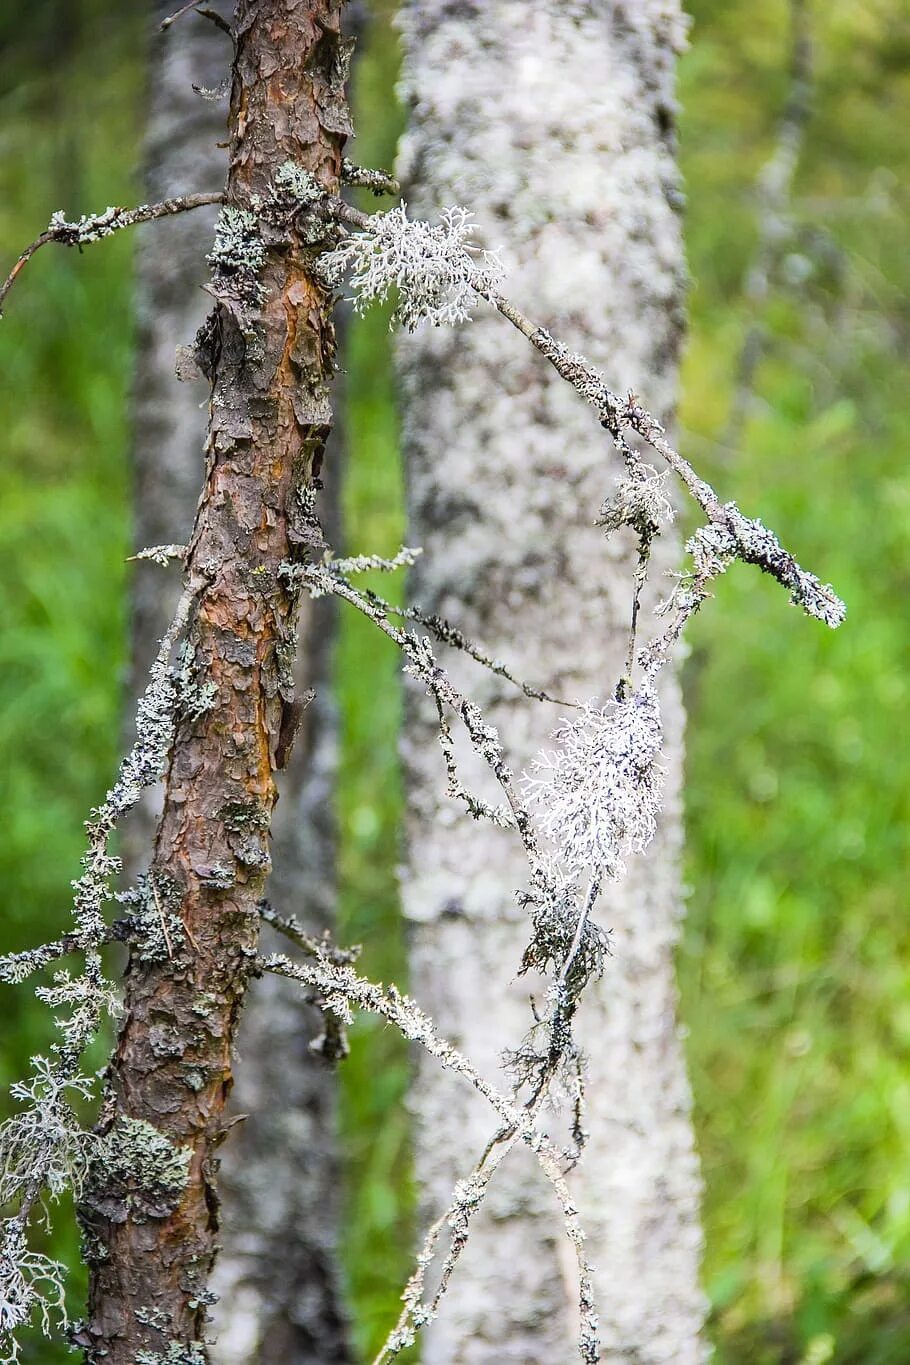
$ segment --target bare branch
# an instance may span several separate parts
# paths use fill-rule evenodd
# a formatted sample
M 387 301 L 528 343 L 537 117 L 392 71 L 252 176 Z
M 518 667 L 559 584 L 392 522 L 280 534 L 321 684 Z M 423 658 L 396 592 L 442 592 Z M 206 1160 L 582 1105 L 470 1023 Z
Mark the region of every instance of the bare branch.
M 159 31 L 165 31 L 181 18 L 195 10 L 200 16 L 208 19 L 229 36 L 233 38 L 233 30 L 230 24 L 216 11 L 210 7 L 200 8 L 202 0 L 190 0 L 187 4 L 183 5 L 180 9 L 162 21 L 159 27 Z

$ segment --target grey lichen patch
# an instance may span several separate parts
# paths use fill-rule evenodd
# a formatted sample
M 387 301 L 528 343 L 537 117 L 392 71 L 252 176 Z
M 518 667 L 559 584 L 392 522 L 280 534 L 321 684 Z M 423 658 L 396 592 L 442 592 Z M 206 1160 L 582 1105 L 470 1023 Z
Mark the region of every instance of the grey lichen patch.
M 201 1092 L 205 1085 L 205 1077 L 204 1072 L 197 1067 L 187 1067 L 184 1074 L 184 1082 L 189 1090 L 195 1093 Z
M 135 1220 L 166 1217 L 176 1208 L 186 1187 L 191 1153 L 189 1148 L 176 1146 L 167 1136 L 145 1120 L 121 1117 L 99 1141 L 87 1182 L 86 1202 L 111 1221 L 122 1222 L 130 1213 Z
M 267 843 L 270 820 L 269 810 L 257 802 L 239 800 L 226 803 L 218 812 L 227 832 L 229 845 L 236 858 L 246 867 L 267 869 L 270 865 L 270 856 Z
M 199 992 L 190 1008 L 200 1019 L 208 1019 L 219 1004 L 218 998 L 213 992 Z
M 225 204 L 217 222 L 213 247 L 207 258 L 212 270 L 214 292 L 221 297 L 233 298 L 244 304 L 258 306 L 264 300 L 264 290 L 259 278 L 267 256 L 256 215 L 248 210 Z
M 195 1296 L 188 1301 L 188 1306 L 194 1310 L 202 1307 L 206 1308 L 215 1306 L 219 1301 L 219 1295 L 208 1289 L 201 1289 Z
M 288 160 L 279 167 L 273 178 L 266 196 L 257 203 L 261 218 L 261 228 L 266 241 L 278 241 L 286 239 L 292 227 L 304 245 L 317 246 L 327 240 L 336 241 L 338 236 L 337 224 L 325 213 L 326 190 L 311 172 L 294 161 Z
M 168 1345 L 167 1350 L 163 1353 L 141 1350 L 136 1353 L 136 1365 L 206 1365 L 206 1356 L 204 1348 L 199 1343 L 171 1341 Z
M 167 1331 L 170 1325 L 170 1317 L 159 1307 L 148 1308 L 140 1307 L 134 1311 L 135 1318 L 140 1324 L 152 1327 L 156 1331 L 163 1332 Z
M 212 679 L 207 677 L 195 662 L 189 650 L 185 644 L 180 652 L 179 668 L 177 677 L 179 706 L 182 715 L 192 720 L 197 720 L 213 708 L 219 690 Z
M 270 825 L 270 813 L 260 803 L 253 801 L 233 801 L 225 804 L 219 811 L 219 816 L 227 829 L 234 832 L 259 831 L 267 831 Z
M 235 885 L 236 877 L 233 869 L 223 864 L 218 863 L 210 865 L 200 872 L 200 885 L 217 890 L 229 890 Z

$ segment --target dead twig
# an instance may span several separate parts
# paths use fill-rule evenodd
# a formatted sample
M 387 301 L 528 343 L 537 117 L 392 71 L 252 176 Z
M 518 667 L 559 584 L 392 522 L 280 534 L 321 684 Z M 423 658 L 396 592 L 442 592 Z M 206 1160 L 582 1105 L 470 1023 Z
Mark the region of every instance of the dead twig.
M 21 270 L 40 248 L 52 242 L 67 246 L 82 247 L 111 235 L 120 229 L 199 208 L 223 203 L 224 197 L 222 192 L 210 192 L 170 198 L 159 203 L 141 205 L 135 208 L 109 207 L 101 214 L 84 216 L 77 221 L 68 222 L 60 211 L 53 215 L 49 225 L 20 255 L 0 289 L 0 317 L 7 296 Z

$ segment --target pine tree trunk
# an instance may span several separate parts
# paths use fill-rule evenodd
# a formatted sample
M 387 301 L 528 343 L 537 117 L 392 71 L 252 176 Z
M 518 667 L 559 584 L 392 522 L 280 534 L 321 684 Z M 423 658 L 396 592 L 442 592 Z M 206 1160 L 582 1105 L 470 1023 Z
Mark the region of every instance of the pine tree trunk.
M 307 1043 L 321 1027 L 321 1017 L 301 1002 L 299 988 L 281 978 L 266 978 L 251 995 L 241 1022 L 232 1109 L 250 1116 L 224 1150 L 220 1175 L 222 1211 L 221 1247 L 213 1287 L 220 1300 L 212 1307 L 219 1365 L 249 1360 L 256 1353 L 294 1365 L 347 1358 L 336 1261 L 337 1220 L 336 1087 L 334 1074 L 307 1052 Z M 135 546 L 187 541 L 195 510 L 206 422 L 200 384 L 175 382 L 175 344 L 192 340 L 208 309 L 206 257 L 213 239 L 214 211 L 176 217 L 164 231 L 145 230 L 138 255 L 140 315 L 135 392 Z M 331 797 L 337 739 L 336 716 L 328 692 L 334 613 L 329 602 L 302 604 L 297 689 L 317 691 L 281 785 L 273 827 L 271 898 L 318 932 L 335 921 L 334 832 Z M 202 98 L 194 86 L 217 92 L 229 63 L 228 39 L 202 19 L 190 15 L 163 35 L 156 31 L 151 48 L 151 85 L 146 156 L 147 198 L 156 202 L 194 187 L 222 183 L 227 160 L 223 147 L 227 99 Z M 174 575 L 151 563 L 138 563 L 133 586 L 133 689 L 138 696 L 180 590 Z M 133 879 L 147 864 L 162 797 L 159 789 L 144 800 L 127 826 L 125 855 Z M 332 433 L 323 501 L 323 521 L 333 522 L 339 472 L 337 432 Z M 157 5 L 159 21 L 174 10 L 172 0 Z
M 194 594 L 185 655 L 200 701 L 181 718 L 167 776 L 150 877 L 165 908 L 183 921 L 170 961 L 147 963 L 133 953 L 126 973 L 126 1014 L 111 1069 L 103 1122 L 114 1158 L 91 1172 L 81 1212 L 90 1269 L 89 1360 L 125 1365 L 139 1358 L 205 1360 L 207 1285 L 219 1230 L 216 1150 L 224 1137 L 239 1013 L 258 939 L 258 905 L 270 865 L 270 827 L 291 695 L 289 663 L 297 628 L 297 600 L 281 575 L 281 564 L 299 558 L 314 537 L 303 496 L 320 469 L 331 419 L 328 391 L 335 351 L 328 296 L 306 269 L 309 249 L 293 230 L 290 245 L 268 243 L 261 264 L 252 252 L 249 275 L 219 282 L 207 349 L 212 386 L 202 494 L 189 541 L 187 581 Z M 347 123 L 343 91 L 345 60 L 339 32 L 340 0 L 238 0 L 226 199 L 241 210 L 266 194 L 279 167 L 294 161 L 335 192 Z M 164 443 L 171 452 L 194 439 L 188 408 L 172 415 L 166 399 L 141 416 L 169 424 Z M 149 353 L 160 385 L 166 348 L 162 325 L 148 321 Z M 179 498 L 161 514 L 169 519 L 164 541 L 176 540 L 184 504 Z M 284 1086 L 262 1098 L 272 1105 L 302 1100 Z M 322 1225 L 323 1214 L 301 1209 L 298 1191 L 288 1193 L 299 1217 Z M 161 119 L 176 114 L 159 86 Z M 307 750 L 321 747 L 315 725 Z M 174 285 L 182 303 L 192 293 Z
M 175 216 L 164 225 L 152 224 L 137 229 L 137 348 L 133 395 L 134 548 L 189 541 L 198 497 L 207 419 L 205 383 L 177 382 L 175 367 L 176 346 L 191 342 L 212 304 L 202 287 L 210 274 L 205 258 L 212 246 L 217 208 Z M 166 34 L 159 33 L 156 24 L 174 10 L 168 0 L 159 0 L 150 19 L 150 82 L 145 152 L 145 185 L 148 201 L 155 202 L 196 189 L 217 189 L 224 181 L 228 157 L 225 149 L 226 101 L 203 100 L 193 89 L 194 84 L 215 90 L 225 78 L 231 56 L 226 37 L 198 17 L 177 24 Z M 131 584 L 131 696 L 134 700 L 143 690 L 160 640 L 172 616 L 180 591 L 179 575 L 148 561 L 136 563 Z M 146 792 L 125 826 L 122 842 L 123 861 L 132 877 L 146 868 L 161 807 L 163 787 Z M 134 739 L 135 706 L 127 706 L 128 743 Z
M 404 10 L 405 88 L 411 119 L 400 158 L 406 197 L 420 216 L 457 202 L 475 211 L 486 246 L 504 248 L 508 293 L 522 309 L 603 367 L 614 389 L 634 388 L 660 416 L 672 416 L 685 287 L 674 135 L 674 61 L 685 31 L 677 0 L 498 0 L 454 6 L 443 0 L 411 0 Z M 483 315 L 459 331 L 421 329 L 401 344 L 412 539 L 426 549 L 411 582 L 415 601 L 454 620 L 523 678 L 567 698 L 609 698 L 622 672 L 631 601 L 632 545 L 607 544 L 592 524 L 620 469 L 580 401 L 499 317 Z M 690 1098 L 677 1025 L 673 957 L 680 917 L 682 706 L 674 680 L 663 688 L 668 794 L 657 844 L 604 899 L 600 919 L 614 934 L 614 955 L 582 1011 L 579 1031 L 588 1056 L 587 1150 L 572 1180 L 595 1269 L 605 1360 L 687 1364 L 701 1359 L 699 1175 L 690 1122 Z M 504 1046 L 516 1046 L 529 1024 L 528 979 L 515 977 L 528 930 L 514 893 L 524 885 L 523 861 L 508 832 L 466 820 L 445 797 L 432 706 L 412 691 L 404 745 L 409 833 L 403 895 L 411 930 L 411 988 L 446 1033 L 494 1075 Z M 424 1344 L 424 1365 L 567 1362 L 573 1358 L 573 1270 L 548 1189 L 517 1153 L 495 1177 L 486 1212 Z M 413 1099 L 418 1121 L 416 1164 L 426 1214 L 439 1212 L 465 1163 L 465 1139 L 478 1155 L 491 1131 L 490 1116 L 431 1063 L 421 1064 Z M 521 772 L 555 727 L 561 714 L 479 674 L 470 680 Z M 659 544 L 652 578 L 676 564 L 676 545 Z

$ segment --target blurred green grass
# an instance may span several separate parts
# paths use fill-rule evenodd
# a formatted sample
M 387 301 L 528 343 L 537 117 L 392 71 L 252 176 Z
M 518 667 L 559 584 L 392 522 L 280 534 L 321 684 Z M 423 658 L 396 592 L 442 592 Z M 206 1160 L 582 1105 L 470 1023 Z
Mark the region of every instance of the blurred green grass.
M 889 1364 L 910 1359 L 910 1166 L 910 937 L 907 922 L 908 795 L 903 735 L 907 700 L 908 438 L 908 150 L 903 130 L 910 115 L 910 8 L 904 3 L 813 7 L 818 89 L 795 189 L 795 270 L 806 282 L 773 291 L 764 318 L 770 338 L 738 454 L 722 448 L 736 360 L 751 320 L 740 286 L 755 244 L 754 179 L 774 142 L 776 117 L 787 94 L 787 6 L 774 3 L 755 11 L 702 0 L 694 5 L 693 48 L 682 64 L 682 152 L 689 193 L 688 250 L 695 283 L 681 417 L 689 451 L 721 488 L 772 525 L 808 566 L 835 583 L 850 604 L 846 626 L 831 635 L 783 608 L 779 591 L 743 570 L 729 577 L 698 623 L 686 676 L 690 721 L 688 771 L 688 874 L 692 889 L 680 973 L 699 1139 L 706 1178 L 707 1276 L 719 1361 L 835 1360 Z
M 681 151 L 690 202 L 687 229 L 693 288 L 681 421 L 686 449 L 724 493 L 774 526 L 808 566 L 835 583 L 849 601 L 848 624 L 834 636 L 786 608 L 777 587 L 735 571 L 699 622 L 686 676 L 689 711 L 689 916 L 678 965 L 706 1183 L 707 1275 L 718 1361 L 897 1364 L 910 1359 L 910 1166 L 910 956 L 905 916 L 908 818 L 903 737 L 908 685 L 906 610 L 910 493 L 904 446 L 910 426 L 907 230 L 910 5 L 904 0 L 814 6 L 819 90 L 794 196 L 807 279 L 774 290 L 764 313 L 770 340 L 738 452 L 723 448 L 735 360 L 752 319 L 741 286 L 757 239 L 753 179 L 771 149 L 787 86 L 787 4 L 773 0 L 760 8 L 693 0 L 693 45 L 681 64 Z M 0 611 L 0 763 L 4 948 L 29 943 L 62 925 L 82 843 L 81 821 L 110 778 L 116 759 L 124 652 L 131 343 L 129 238 L 124 235 L 82 255 L 45 250 L 20 280 L 0 329 Z M 141 15 L 92 0 L 43 0 L 26 14 L 0 13 L 0 239 L 7 259 L 61 207 L 76 213 L 135 198 L 144 50 Z M 395 738 L 400 712 L 395 653 L 351 613 L 342 613 L 337 676 L 342 713 L 341 912 L 345 937 L 365 942 L 365 969 L 401 981 L 405 963 L 395 881 L 400 800 Z M 343 1073 L 343 1122 L 348 1151 L 346 1270 L 362 1352 L 374 1346 L 396 1309 L 412 1228 L 405 1104 L 409 1057 L 390 1032 L 363 1021 Z M 351 327 L 346 415 L 351 451 L 343 492 L 349 544 L 391 551 L 403 537 L 402 492 L 386 319 L 376 314 Z M 400 117 L 388 99 L 396 61 L 384 0 L 355 93 L 358 161 L 389 164 Z M 48 1034 L 26 991 L 1 996 L 3 1088 Z M 51 1363 L 64 1355 L 40 1342 L 27 1358 Z M 63 1230 L 54 1245 L 72 1256 L 75 1239 Z
M 362 967 L 374 979 L 406 984 L 407 964 L 397 885 L 398 837 L 401 797 L 397 747 L 401 713 L 400 657 L 396 647 L 355 611 L 341 610 L 335 676 L 343 728 L 338 798 L 340 830 L 340 932 L 344 940 L 363 944 Z M 396 1301 L 411 1272 L 414 1233 L 406 1103 L 411 1061 L 403 1039 L 379 1020 L 362 1016 L 352 1029 L 352 1052 L 342 1069 L 341 1117 L 346 1169 L 346 1206 L 342 1256 L 354 1315 L 355 1340 L 363 1359 L 370 1359 L 384 1339 L 400 1307 Z M 405 540 L 404 496 L 391 363 L 388 308 L 348 319 L 344 413 L 345 465 L 342 502 L 345 542 L 350 551 L 393 555 Z M 391 168 L 402 116 L 390 96 L 397 76 L 398 48 L 389 23 L 396 6 L 389 0 L 377 0 L 371 7 L 371 25 L 355 68 L 352 102 L 356 135 L 347 152 L 358 164 Z M 401 575 L 365 575 L 364 584 L 397 601 L 403 586 Z M 361 208 L 376 208 L 376 199 L 363 195 Z M 404 1365 L 416 1357 L 409 1351 L 401 1356 Z
M 126 234 L 85 255 L 53 249 L 40 252 L 18 281 L 0 328 L 0 893 L 4 950 L 23 947 L 55 934 L 70 921 L 70 888 L 84 845 L 82 824 L 115 771 L 119 747 L 121 682 L 125 660 L 125 558 L 129 541 L 129 430 L 127 402 L 132 356 L 131 242 Z M 0 231 L 5 269 L 59 207 L 71 216 L 137 197 L 135 170 L 144 80 L 141 16 L 129 7 L 113 19 L 104 0 L 54 0 L 29 10 L 5 6 L 0 17 Z M 51 1042 L 48 1014 L 27 989 L 0 993 L 0 1103 L 5 1111 L 9 1083 L 25 1072 L 29 1055 Z M 64 1207 L 49 1240 L 52 1251 L 76 1266 L 69 1299 L 77 1316 L 85 1298 L 75 1228 Z M 48 1365 L 71 1358 L 65 1347 L 34 1337 L 22 1359 Z

